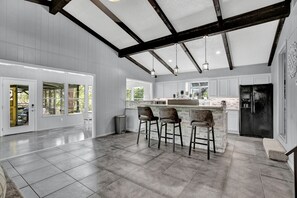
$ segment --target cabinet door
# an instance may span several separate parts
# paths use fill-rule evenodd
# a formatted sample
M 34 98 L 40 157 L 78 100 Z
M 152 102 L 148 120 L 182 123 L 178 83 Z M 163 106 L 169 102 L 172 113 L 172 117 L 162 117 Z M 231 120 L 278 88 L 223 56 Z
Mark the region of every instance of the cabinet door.
M 179 93 L 179 95 L 181 91 L 184 91 L 184 95 L 185 93 L 185 82 L 178 82 L 177 85 L 177 90 Z
M 218 96 L 221 97 L 227 97 L 228 95 L 228 80 L 226 79 L 219 79 L 218 82 L 218 94 L 219 92 Z
M 238 78 L 232 78 L 228 79 L 228 97 L 239 97 L 239 87 Z
M 217 95 L 217 80 L 209 80 L 209 81 L 208 96 L 211 97 L 217 97 L 218 93 Z
M 164 89 L 163 91 L 165 99 L 166 98 L 173 98 L 173 94 L 177 94 L 177 84 L 176 82 L 174 83 L 164 83 L 163 89 Z
M 253 84 L 266 84 L 270 83 L 270 74 L 265 74 L 261 75 L 258 75 L 254 76 L 253 80 Z
M 231 133 L 239 134 L 239 112 L 237 111 L 228 111 L 228 132 Z
M 252 85 L 253 83 L 253 76 L 242 76 L 240 77 L 239 78 L 239 84 L 242 85 Z
M 155 91 L 155 98 L 163 98 L 164 97 L 163 94 L 163 83 L 156 83 L 155 86 L 156 90 Z

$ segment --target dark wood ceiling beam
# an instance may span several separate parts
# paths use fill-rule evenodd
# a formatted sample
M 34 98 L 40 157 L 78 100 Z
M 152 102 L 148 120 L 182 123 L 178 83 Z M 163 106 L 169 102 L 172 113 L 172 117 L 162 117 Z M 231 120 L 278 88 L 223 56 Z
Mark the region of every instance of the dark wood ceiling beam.
M 268 66 L 272 66 L 271 65 L 273 61 L 274 57 L 277 47 L 279 39 L 280 36 L 285 22 L 285 18 L 281 19 L 280 19 L 278 24 L 274 39 L 272 47 L 269 58 L 268 62 Z
M 72 0 L 52 0 L 51 2 L 49 11 L 50 13 L 55 15 L 56 14 L 62 10 L 63 10 L 63 8 Z
M 202 73 L 202 70 L 194 58 L 189 50 L 185 44 L 186 43 L 181 43 L 180 45 L 181 47 L 184 51 L 193 64 L 195 66 L 199 73 Z
M 46 0 L 24 0 L 26 1 L 38 4 L 42 5 L 47 6 L 49 7 L 51 2 Z
M 149 74 L 151 73 L 151 71 L 141 64 L 131 57 L 129 56 L 126 57 L 126 58 L 139 67 Z
M 82 28 L 95 37 L 99 40 L 101 41 L 114 50 L 118 52 L 119 52 L 119 48 L 118 48 L 104 38 L 98 34 L 93 30 L 83 23 L 71 15 L 71 14 L 64 10 L 61 10 L 60 13 L 73 22 Z
M 229 69 L 232 70 L 234 69 L 230 50 L 229 45 L 228 39 L 226 34 L 225 32 L 221 34 L 224 46 L 225 51 L 227 58 L 229 66 Z M 214 7 L 216 12 L 217 18 L 219 23 L 221 23 L 223 19 L 222 16 L 222 14 L 219 0 L 213 0 Z
M 177 32 L 174 27 L 171 23 L 169 19 L 167 17 L 164 12 L 159 5 L 155 0 L 148 0 L 151 5 L 162 20 L 169 30 L 173 35 L 177 34 Z M 202 71 L 200 67 L 194 58 L 189 50 L 183 42 L 179 44 L 181 46 L 183 50 L 191 61 L 198 71 L 200 73 L 202 73 Z
M 172 34 L 176 34 L 177 33 L 175 29 L 163 11 L 159 5 L 155 0 L 148 0 L 151 5 L 162 20 Z
M 127 26 L 114 14 L 99 0 L 91 0 L 94 4 L 95 5 L 111 19 L 127 33 L 134 39 L 139 43 L 144 43 L 144 41 L 137 35 Z M 157 60 L 173 74 L 174 74 L 174 70 L 159 56 L 154 52 L 153 51 L 149 51 Z
M 156 39 L 143 43 L 122 49 L 120 50 L 119 55 L 121 57 L 128 55 L 134 54 L 148 50 L 152 50 L 171 45 L 175 43 L 190 41 L 195 39 L 202 38 L 205 34 L 210 36 L 220 34 L 226 32 L 233 31 L 244 28 L 268 22 L 288 17 L 290 13 L 290 0 L 286 1 L 275 4 L 259 9 L 222 20 L 221 22 L 215 22 L 205 25 L 187 30 L 178 33 L 174 35 L 170 35 Z

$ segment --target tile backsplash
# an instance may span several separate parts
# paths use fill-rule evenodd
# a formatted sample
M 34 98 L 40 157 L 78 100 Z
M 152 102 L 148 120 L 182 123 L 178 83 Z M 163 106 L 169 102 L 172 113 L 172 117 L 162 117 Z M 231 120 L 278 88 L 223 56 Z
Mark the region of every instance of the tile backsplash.
M 217 106 L 221 105 L 221 101 L 224 100 L 226 101 L 226 109 L 239 109 L 239 98 L 210 98 L 209 101 L 211 106 Z

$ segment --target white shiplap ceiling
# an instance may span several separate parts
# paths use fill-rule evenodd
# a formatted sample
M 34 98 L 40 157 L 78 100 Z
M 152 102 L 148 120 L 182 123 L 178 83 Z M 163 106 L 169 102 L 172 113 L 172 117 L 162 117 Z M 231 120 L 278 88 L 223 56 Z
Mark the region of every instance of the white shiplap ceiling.
M 277 26 L 278 21 L 271 22 L 227 33 L 231 55 L 234 67 L 253 64 L 267 63 L 272 45 Z M 121 0 L 118 2 L 111 2 L 108 0 L 100 0 L 103 4 L 139 37 L 145 42 L 171 34 L 166 26 L 147 0 Z M 73 0 L 63 8 L 69 13 L 92 29 L 101 36 L 120 49 L 139 44 L 134 39 L 89 0 Z M 172 24 L 177 32 L 182 31 L 217 21 L 216 15 L 212 0 L 156 0 L 156 1 Z M 280 0 L 220 0 L 222 15 L 223 19 L 231 17 L 280 2 Z M 210 64 L 210 69 L 228 68 L 229 67 L 221 35 L 208 37 L 207 42 L 207 59 Z M 201 66 L 204 61 L 204 39 L 199 39 L 185 43 L 197 63 Z M 179 72 L 197 72 L 196 68 L 178 44 L 178 60 Z M 175 67 L 175 45 L 171 45 L 154 51 L 169 65 L 173 68 Z M 130 56 L 150 70 L 152 66 L 152 56 L 149 52 L 144 52 Z M 155 60 L 155 68 L 157 75 L 172 74 L 159 61 Z

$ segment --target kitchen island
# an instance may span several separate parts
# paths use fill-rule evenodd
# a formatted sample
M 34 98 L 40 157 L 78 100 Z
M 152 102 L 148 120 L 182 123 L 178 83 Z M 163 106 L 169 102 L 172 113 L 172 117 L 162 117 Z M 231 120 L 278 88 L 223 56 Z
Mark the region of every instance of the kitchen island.
M 210 110 L 212 111 L 215 124 L 214 129 L 216 147 L 216 151 L 222 153 L 225 151 L 227 144 L 227 114 L 225 106 L 210 106 L 188 105 L 177 105 L 155 104 L 145 104 L 137 106 L 150 106 L 155 116 L 159 116 L 159 109 L 166 107 L 172 107 L 177 109 L 179 117 L 182 119 L 181 125 L 182 129 L 183 141 L 184 145 L 189 146 L 190 140 L 191 131 L 190 118 L 190 113 L 191 109 L 206 110 Z M 207 137 L 207 130 L 204 128 L 197 128 L 197 136 L 205 138 Z M 128 127 L 129 125 L 129 120 L 133 119 L 131 116 L 132 114 L 137 115 L 137 107 L 128 109 L 130 113 L 130 117 L 128 114 Z M 158 140 L 157 133 L 151 133 L 151 138 Z M 133 116 L 136 120 L 133 132 L 134 130 L 136 133 L 137 129 L 136 125 L 138 122 L 137 116 Z M 207 149 L 206 146 L 196 144 L 196 148 Z M 168 124 L 168 132 L 172 133 L 172 126 Z M 176 137 L 176 143 L 180 145 L 180 139 Z M 210 144 L 211 150 L 212 148 L 212 144 Z M 164 134 L 164 128 L 163 130 L 163 136 Z M 161 141 L 164 141 L 163 137 Z M 178 131 L 175 132 L 178 134 Z M 133 112 L 134 109 L 134 114 Z M 127 108 L 126 111 L 127 112 Z

